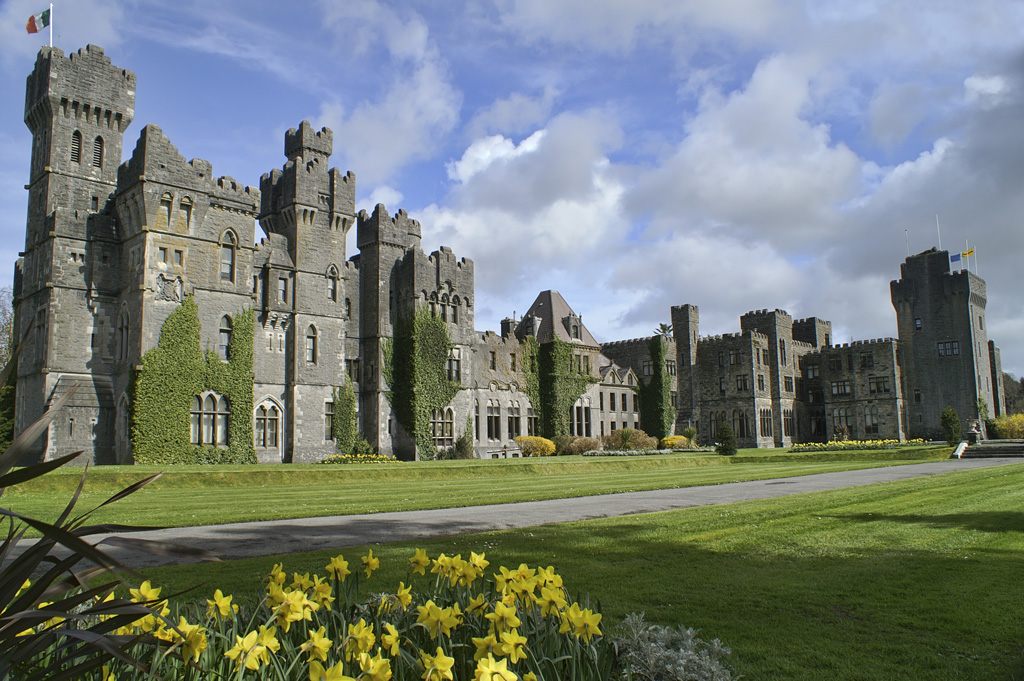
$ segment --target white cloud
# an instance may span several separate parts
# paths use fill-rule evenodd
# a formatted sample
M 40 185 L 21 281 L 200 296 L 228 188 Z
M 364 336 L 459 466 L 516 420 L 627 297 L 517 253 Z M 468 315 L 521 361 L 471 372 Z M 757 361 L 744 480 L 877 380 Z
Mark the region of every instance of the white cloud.
M 555 88 L 548 86 L 539 97 L 530 97 L 521 93 L 513 93 L 507 97 L 496 100 L 489 106 L 476 114 L 467 126 L 468 135 L 473 139 L 493 133 L 510 134 L 519 134 L 544 123 L 550 115 L 555 100 L 559 93 Z
M 494 135 L 478 140 L 471 145 L 459 160 L 448 164 L 448 174 L 449 178 L 463 184 L 469 181 L 473 176 L 486 169 L 496 162 L 511 159 L 530 153 L 536 152 L 545 134 L 545 130 L 539 130 L 522 141 L 518 146 L 511 140 L 500 135 Z
M 929 102 L 926 98 L 923 87 L 917 83 L 907 83 L 901 84 L 883 83 L 877 90 L 869 105 L 868 116 L 870 131 L 874 139 L 883 146 L 889 147 L 901 143 L 921 121 L 927 113 Z
M 968 103 L 989 107 L 999 103 L 1006 92 L 1008 85 L 1005 79 L 1000 75 L 989 76 L 973 75 L 964 80 L 965 98 Z

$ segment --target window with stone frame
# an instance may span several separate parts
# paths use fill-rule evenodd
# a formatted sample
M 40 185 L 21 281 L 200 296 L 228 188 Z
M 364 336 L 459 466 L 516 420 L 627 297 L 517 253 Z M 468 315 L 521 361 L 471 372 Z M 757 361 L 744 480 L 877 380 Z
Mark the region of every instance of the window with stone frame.
M 539 417 L 532 406 L 527 408 L 527 434 L 530 436 L 538 436 L 540 431 L 539 424 Z
M 846 380 L 836 381 L 831 382 L 831 392 L 832 396 L 848 396 L 852 394 L 851 389 L 850 381 Z
M 508 409 L 508 439 L 512 439 L 521 436 L 521 410 L 519 402 L 514 402 Z
M 865 369 L 869 369 L 874 368 L 874 359 L 873 354 L 869 353 L 862 353 L 860 356 L 860 368 Z
M 449 447 L 454 446 L 454 412 L 450 407 L 443 410 L 433 410 L 431 417 L 431 435 L 434 446 L 438 448 Z
M 455 347 L 450 352 L 447 361 L 447 376 L 449 381 L 461 383 L 461 348 Z
M 305 344 L 305 356 L 307 364 L 317 364 L 318 360 L 318 333 L 315 325 L 311 325 L 306 329 Z
M 324 441 L 331 441 L 335 440 L 333 431 L 334 409 L 334 403 L 331 399 L 325 402 L 324 411 Z
M 749 378 L 745 373 L 736 377 L 736 386 L 738 391 L 743 392 L 749 391 L 750 387 Z
M 758 391 L 766 391 L 766 385 L 765 376 L 761 374 L 757 374 L 757 387 Z
M 97 136 L 93 142 L 93 149 L 92 166 L 96 168 L 102 168 L 103 164 L 104 150 L 104 142 L 102 136 Z
M 883 394 L 890 393 L 890 384 L 888 376 L 873 376 L 868 379 L 870 394 Z
M 865 411 L 865 435 L 879 435 L 879 411 L 877 406 L 873 405 L 869 405 Z
M 70 159 L 72 163 L 81 163 L 82 133 L 76 129 L 72 134 L 71 138 Z
M 784 376 L 784 391 L 792 393 L 794 390 L 794 381 L 792 376 Z
M 254 445 L 259 448 L 271 448 L 278 447 L 278 434 L 280 430 L 280 413 L 278 409 L 273 403 L 265 402 L 258 407 L 255 413 L 254 424 Z
M 500 405 L 489 399 L 487 409 L 487 429 L 488 439 L 493 441 L 501 439 L 500 424 Z
M 792 409 L 783 409 L 783 435 L 786 437 L 793 437 L 795 430 L 795 424 L 794 413 Z
M 770 409 L 761 409 L 759 412 L 759 419 L 760 433 L 761 437 L 773 437 L 772 413 Z
M 232 334 L 232 320 L 228 315 L 224 315 L 221 319 L 220 324 L 217 349 L 218 355 L 222 360 L 227 361 L 229 358 L 230 345 Z
M 237 240 L 235 236 L 231 231 L 227 231 L 222 238 L 220 250 L 220 278 L 222 281 L 235 282 L 235 271 Z
M 230 410 L 228 401 L 226 397 L 211 391 L 193 397 L 191 408 L 190 431 L 190 440 L 192 444 L 201 445 L 210 445 L 220 447 L 228 447 L 228 441 Z

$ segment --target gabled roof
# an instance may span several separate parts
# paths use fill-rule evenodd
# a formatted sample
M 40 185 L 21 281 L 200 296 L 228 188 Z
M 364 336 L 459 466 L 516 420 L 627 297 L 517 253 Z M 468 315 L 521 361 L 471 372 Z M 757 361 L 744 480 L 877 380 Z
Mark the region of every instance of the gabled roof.
M 567 342 L 599 347 L 600 345 L 558 291 L 546 290 L 539 294 L 516 328 L 516 336 L 522 338 L 531 333 L 529 320 L 532 316 L 540 319 L 539 326 L 531 330 L 538 343 L 545 343 L 557 339 Z M 579 338 L 573 338 L 571 330 L 574 323 L 579 325 Z

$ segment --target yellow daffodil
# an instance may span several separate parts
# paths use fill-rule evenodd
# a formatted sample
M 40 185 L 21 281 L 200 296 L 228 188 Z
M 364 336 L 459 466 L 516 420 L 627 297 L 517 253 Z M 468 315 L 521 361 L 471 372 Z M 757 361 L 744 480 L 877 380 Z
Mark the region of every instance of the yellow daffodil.
M 517 675 L 512 671 L 508 670 L 507 665 L 508 661 L 504 659 L 497 661 L 489 654 L 486 658 L 480 659 L 474 673 L 474 677 L 475 681 L 517 681 Z
M 273 565 L 269 578 L 270 583 L 275 584 L 279 586 L 283 586 L 287 579 L 287 575 L 283 570 L 283 563 L 277 563 Z
M 461 613 L 456 603 L 455 608 L 450 607 L 442 609 L 430 599 L 425 605 L 417 606 L 418 614 L 417 623 L 424 624 L 430 633 L 431 638 L 436 638 L 439 632 L 444 635 L 448 635 L 460 622 Z
M 500 635 L 503 632 L 520 626 L 521 622 L 517 615 L 516 606 L 509 606 L 499 601 L 495 605 L 494 612 L 485 614 L 485 618 L 491 622 L 491 628 L 493 632 Z
M 381 647 L 385 650 L 387 650 L 389 655 L 393 657 L 398 654 L 401 638 L 397 628 L 392 624 L 387 621 L 384 625 L 384 632 L 382 632 L 380 639 Z
M 182 659 L 186 661 L 191 658 L 193 662 L 198 662 L 201 653 L 206 650 L 208 643 L 204 628 L 196 624 L 188 624 L 184 617 L 179 617 L 179 622 L 177 628 L 182 634 L 177 637 L 181 642 Z
M 373 555 L 372 549 L 370 549 L 367 556 L 363 556 L 361 559 L 363 564 L 363 568 L 368 579 L 375 570 L 379 569 L 380 563 L 379 558 L 375 558 Z
M 309 639 L 301 646 L 300 652 L 309 652 L 309 661 L 316 659 L 327 662 L 327 653 L 332 647 L 332 642 L 325 634 L 326 628 L 322 626 L 316 631 L 308 631 Z
M 563 590 L 560 588 L 551 588 L 546 586 L 541 588 L 541 593 L 538 602 L 541 606 L 543 615 L 556 615 L 566 607 L 567 603 Z
M 483 593 L 470 597 L 467 609 L 467 613 L 478 614 L 483 613 L 487 606 L 488 602 L 486 597 Z
M 345 660 L 348 661 L 360 653 L 369 651 L 377 641 L 374 633 L 372 624 L 367 624 L 362 617 L 357 623 L 348 625 L 348 634 L 345 639 Z
M 140 603 L 156 601 L 159 599 L 162 587 L 152 587 L 150 580 L 146 580 L 140 585 L 138 589 L 130 588 L 129 592 L 133 601 Z
M 501 633 L 500 640 L 503 654 L 507 656 L 513 664 L 526 657 L 524 650 L 524 646 L 528 640 L 520 634 L 515 628 Z
M 292 622 L 304 620 L 311 621 L 313 612 L 320 606 L 308 599 L 304 592 L 298 591 L 284 592 L 285 599 L 274 610 L 277 625 L 281 627 L 283 631 L 287 633 Z
M 329 668 L 325 668 L 317 661 L 310 662 L 309 673 L 309 677 L 310 681 L 356 681 L 353 677 L 345 675 L 343 669 L 343 663 L 340 662 Z
M 331 575 L 332 578 L 338 581 L 344 581 L 347 576 L 351 574 L 351 572 L 348 568 L 349 564 L 347 560 L 345 560 L 341 554 L 340 554 L 330 560 L 330 562 L 326 567 L 327 572 Z
M 215 616 L 226 619 L 232 619 L 234 614 L 238 612 L 239 606 L 232 603 L 233 596 L 224 596 L 221 590 L 218 589 L 214 591 L 213 600 L 207 599 L 208 609 L 207 616 L 213 617 Z
M 264 663 L 270 663 L 269 654 L 278 652 L 280 648 L 280 644 L 276 636 L 277 631 L 276 627 L 260 625 L 258 630 L 257 647 L 261 647 L 260 655 L 261 659 Z
M 313 580 L 310 579 L 308 572 L 300 576 L 298 573 L 293 573 L 292 588 L 306 591 L 313 587 Z
M 101 665 L 101 681 L 116 681 L 114 674 L 110 670 L 109 665 Z
M 599 626 L 602 616 L 589 609 L 581 609 L 577 603 L 573 603 L 569 608 L 562 613 L 562 623 L 558 633 L 571 633 L 578 638 L 582 638 L 585 642 L 589 642 L 594 635 L 602 635 Z
M 358 660 L 359 667 L 362 673 L 359 676 L 360 681 L 388 681 L 392 678 L 392 673 L 389 660 L 382 658 L 379 650 L 376 656 L 371 657 L 368 653 L 360 653 Z
M 458 583 L 467 584 L 465 570 L 469 564 L 459 554 L 450 559 L 446 575 L 450 581 L 450 586 L 454 587 Z
M 421 651 L 421 661 L 424 671 L 421 677 L 424 681 L 453 681 L 453 675 L 452 668 L 455 662 L 454 658 L 445 655 L 440 645 L 436 650 L 436 654 L 433 656 Z
M 411 586 L 405 586 L 404 582 L 400 582 L 396 595 L 396 599 L 398 603 L 403 609 L 407 609 L 411 604 L 412 600 L 411 593 Z
M 522 681 L 537 681 L 537 677 L 535 673 L 531 672 L 529 672 L 522 676 Z
M 496 654 L 499 656 L 503 655 L 502 646 L 493 633 L 481 638 L 475 637 L 471 639 L 476 649 L 474 656 L 474 660 L 478 661 L 485 658 Z
M 409 559 L 410 565 L 409 569 L 411 573 L 417 573 L 424 576 L 426 567 L 430 565 L 430 561 L 424 549 L 416 549 L 413 557 Z
M 332 595 L 333 589 L 330 583 L 324 581 L 320 575 L 314 575 L 310 596 L 311 600 L 321 606 L 329 607 L 335 600 L 334 596 Z
M 237 666 L 243 666 L 248 669 L 253 670 L 257 670 L 261 665 L 261 658 L 265 649 L 257 644 L 258 633 L 254 631 L 248 633 L 245 637 L 236 636 L 236 644 L 223 655 L 234 661 Z

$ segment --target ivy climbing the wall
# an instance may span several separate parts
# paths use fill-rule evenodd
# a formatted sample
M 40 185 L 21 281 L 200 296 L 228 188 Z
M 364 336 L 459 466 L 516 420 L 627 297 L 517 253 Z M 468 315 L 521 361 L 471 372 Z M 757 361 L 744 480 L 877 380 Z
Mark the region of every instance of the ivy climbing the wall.
M 671 404 L 671 384 L 666 365 L 666 353 L 667 345 L 662 336 L 656 335 L 651 338 L 648 345 L 652 364 L 653 373 L 648 384 L 639 386 L 641 427 L 648 434 L 660 440 L 672 434 L 674 423 L 674 410 Z
M 351 454 L 357 435 L 356 395 L 351 384 L 346 376 L 345 384 L 333 390 L 334 414 L 332 424 L 332 432 L 338 450 L 346 454 Z
M 585 393 L 591 383 L 598 382 L 595 378 L 573 368 L 573 344 L 555 339 L 540 346 L 538 366 L 540 400 L 536 403 L 541 405 L 541 430 L 544 436 L 550 438 L 569 435 L 571 410 L 576 401 Z
M 523 390 L 530 402 L 538 419 L 543 423 L 543 412 L 541 400 L 539 361 L 539 345 L 534 335 L 528 335 L 520 343 L 523 358 L 522 369 L 524 376 L 524 383 Z
M 228 352 L 230 360 L 223 362 L 213 350 L 203 354 L 200 348 L 200 326 L 197 304 L 189 295 L 163 324 L 157 347 L 144 354 L 141 360 L 141 369 L 133 376 L 131 435 L 134 458 L 137 463 L 177 464 L 182 463 L 256 463 L 252 434 L 254 312 L 249 308 L 235 316 Z M 205 391 L 213 391 L 227 398 L 230 411 L 228 423 L 228 446 L 197 445 L 190 442 L 191 400 Z
M 447 407 L 463 385 L 448 379 L 447 361 L 453 345 L 445 322 L 431 314 L 427 308 L 420 308 L 412 318 L 400 318 L 395 325 L 394 337 L 383 343 L 383 376 L 390 390 L 386 395 L 400 425 L 414 437 L 419 458 L 432 459 L 436 452 L 430 429 L 432 412 Z

